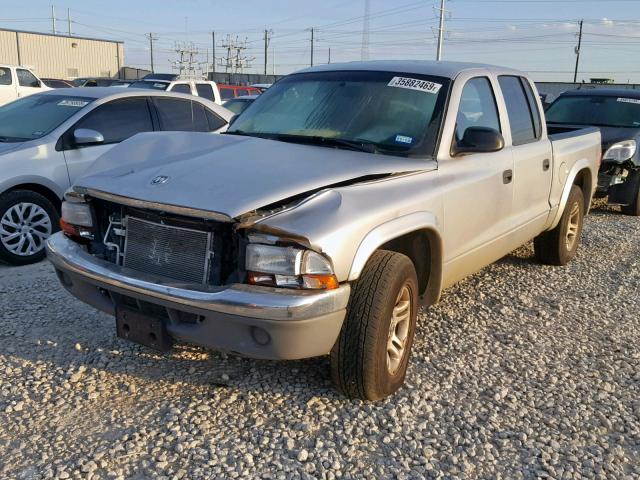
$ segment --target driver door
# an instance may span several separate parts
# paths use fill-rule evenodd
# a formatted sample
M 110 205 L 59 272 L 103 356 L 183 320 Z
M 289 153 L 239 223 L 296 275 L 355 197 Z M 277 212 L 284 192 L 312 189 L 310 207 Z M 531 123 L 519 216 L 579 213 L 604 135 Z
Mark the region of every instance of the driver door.
M 154 131 L 148 103 L 146 97 L 135 97 L 115 100 L 101 105 L 90 111 L 63 135 L 62 142 L 71 184 L 73 184 L 96 159 L 115 145 L 138 133 Z M 104 143 L 80 146 L 75 144 L 73 132 L 79 128 L 94 130 L 103 135 Z
M 513 200 L 513 158 L 509 149 L 503 149 L 497 152 L 464 154 L 439 160 L 439 178 L 444 194 L 445 264 L 445 284 L 449 285 L 503 256 L 500 244 L 509 230 Z M 492 82 L 488 77 L 480 76 L 469 79 L 463 87 L 457 112 L 454 141 L 460 141 L 468 127 L 486 127 L 502 132 L 500 117 Z

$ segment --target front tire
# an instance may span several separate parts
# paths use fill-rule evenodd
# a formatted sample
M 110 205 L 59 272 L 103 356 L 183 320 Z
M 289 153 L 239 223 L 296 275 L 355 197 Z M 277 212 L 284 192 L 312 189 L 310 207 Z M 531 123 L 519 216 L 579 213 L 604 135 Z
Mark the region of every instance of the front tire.
M 340 334 L 331 352 L 331 364 L 332 378 L 335 385 L 349 397 L 367 400 L 377 400 L 393 394 L 403 385 L 415 331 L 418 306 L 418 287 L 416 271 L 411 260 L 405 255 L 391 251 L 377 250 L 370 258 L 358 280 L 353 283 L 345 320 Z
M 59 215 L 54 205 L 44 196 L 32 191 L 24 190 L 14 190 L 0 196 L 0 259 L 12 265 L 24 265 L 38 262 L 45 257 L 44 245 L 47 238 L 58 229 Z
M 585 209 L 583 192 L 577 185 L 573 185 L 570 192 L 564 211 L 559 223 L 553 230 L 542 233 L 534 239 L 534 245 L 535 257 L 543 264 L 562 266 L 568 263 L 575 257 L 580 241 L 584 221 Z

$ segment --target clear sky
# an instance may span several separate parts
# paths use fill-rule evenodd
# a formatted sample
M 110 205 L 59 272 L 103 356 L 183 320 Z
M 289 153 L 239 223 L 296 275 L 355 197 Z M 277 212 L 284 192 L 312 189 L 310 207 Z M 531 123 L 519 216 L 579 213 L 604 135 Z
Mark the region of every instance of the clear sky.
M 268 73 L 284 74 L 308 66 L 310 61 L 310 28 L 314 27 L 314 63 L 327 63 L 331 48 L 331 62 L 361 60 L 365 0 L 246 0 L 242 1 L 198 0 L 65 0 L 55 3 L 58 30 L 67 32 L 67 7 L 71 13 L 73 34 L 121 40 L 125 42 L 125 65 L 149 68 L 149 42 L 145 34 L 151 31 L 157 39 L 154 45 L 156 71 L 172 72 L 176 42 L 192 42 L 199 51 L 197 59 L 202 62 L 211 61 L 212 29 L 216 32 L 216 56 L 219 62 L 224 53 L 221 45 L 227 37 L 247 41 L 246 58 L 251 59 L 247 72 L 262 72 L 264 68 L 264 29 L 272 31 L 268 52 Z M 529 71 L 536 80 L 572 81 L 579 19 L 584 19 L 584 31 L 578 80 L 596 77 L 614 78 L 618 82 L 640 82 L 640 0 L 446 0 L 447 17 L 443 59 L 494 63 Z M 370 0 L 369 59 L 435 59 L 439 0 Z M 51 0 L 0 0 L 0 27 L 51 32 Z

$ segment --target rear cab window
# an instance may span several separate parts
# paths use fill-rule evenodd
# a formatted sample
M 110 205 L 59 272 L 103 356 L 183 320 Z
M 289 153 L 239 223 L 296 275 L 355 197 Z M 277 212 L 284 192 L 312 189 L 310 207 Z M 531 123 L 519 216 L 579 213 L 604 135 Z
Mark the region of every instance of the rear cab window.
M 537 107 L 532 112 L 532 105 L 533 101 L 531 92 L 527 93 L 522 77 L 508 75 L 503 75 L 498 77 L 498 81 L 504 97 L 511 129 L 512 145 L 516 146 L 526 144 L 540 139 L 541 130 L 539 113 Z

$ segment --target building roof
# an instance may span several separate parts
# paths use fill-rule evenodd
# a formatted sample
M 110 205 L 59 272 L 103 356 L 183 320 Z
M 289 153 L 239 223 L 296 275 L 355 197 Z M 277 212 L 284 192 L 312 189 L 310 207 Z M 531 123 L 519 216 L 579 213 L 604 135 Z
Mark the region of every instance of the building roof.
M 374 71 L 401 72 L 410 74 L 429 75 L 451 78 L 457 77 L 461 72 L 469 70 L 480 69 L 496 70 L 502 72 L 508 71 L 522 76 L 522 72 L 502 67 L 487 64 L 460 62 L 438 61 L 404 60 L 384 60 L 382 61 L 352 62 L 320 65 L 302 70 L 296 73 L 328 71 Z
M 588 88 L 565 91 L 560 96 L 601 96 L 622 97 L 640 99 L 640 90 L 633 89 L 613 88 Z
M 53 33 L 41 32 L 22 30 L 9 29 L 5 28 L 0 28 L 0 31 L 4 31 L 18 33 L 31 34 L 35 35 L 48 36 L 60 38 L 64 38 L 86 40 L 122 44 L 125 42 L 118 40 L 112 40 L 100 38 L 71 35 L 59 33 L 54 35 Z

